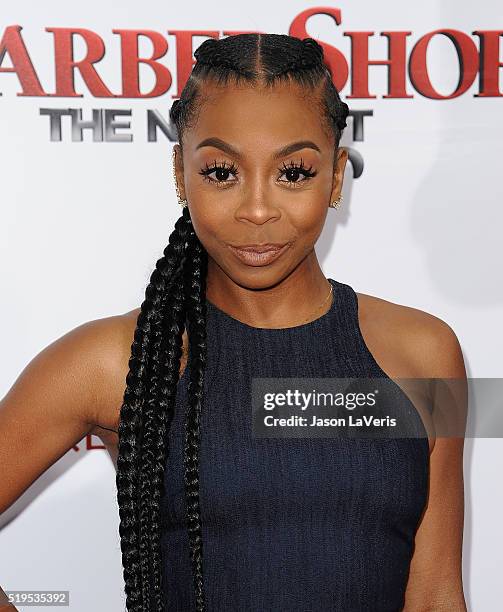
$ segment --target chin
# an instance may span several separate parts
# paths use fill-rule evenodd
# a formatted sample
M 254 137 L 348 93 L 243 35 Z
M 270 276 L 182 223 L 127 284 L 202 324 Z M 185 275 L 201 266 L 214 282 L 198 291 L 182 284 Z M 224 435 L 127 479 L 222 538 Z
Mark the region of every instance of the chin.
M 238 286 L 252 290 L 265 290 L 274 287 L 280 283 L 288 276 L 291 271 L 291 267 L 269 265 L 267 266 L 246 266 L 246 269 L 237 269 L 234 267 L 227 274 Z

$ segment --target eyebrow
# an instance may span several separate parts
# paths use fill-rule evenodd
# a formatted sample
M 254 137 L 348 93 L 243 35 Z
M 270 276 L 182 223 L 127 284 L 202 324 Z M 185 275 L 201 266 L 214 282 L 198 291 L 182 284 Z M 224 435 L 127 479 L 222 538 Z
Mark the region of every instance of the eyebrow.
M 289 144 L 279 149 L 272 155 L 272 159 L 276 160 L 289 155 L 303 148 L 311 148 L 321 153 L 320 148 L 313 141 L 307 140 L 301 140 Z M 239 160 L 243 157 L 241 153 L 231 145 L 218 137 L 209 137 L 200 142 L 197 146 L 196 150 L 206 146 L 211 146 L 217 148 Z

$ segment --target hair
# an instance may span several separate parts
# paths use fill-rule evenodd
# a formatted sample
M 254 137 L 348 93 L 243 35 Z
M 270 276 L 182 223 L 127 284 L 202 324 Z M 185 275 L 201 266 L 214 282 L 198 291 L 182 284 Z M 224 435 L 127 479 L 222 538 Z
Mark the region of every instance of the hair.
M 116 482 L 120 521 L 119 526 L 127 611 L 132 612 L 162 612 L 164 608 L 161 580 L 160 514 L 169 429 L 174 413 L 182 350 L 182 335 L 186 328 L 188 339 L 188 388 L 183 460 L 187 509 L 187 523 L 196 607 L 198 612 L 205 611 L 203 580 L 203 547 L 199 492 L 199 453 L 201 412 L 206 355 L 206 288 L 207 254 L 193 229 L 189 209 L 185 207 L 170 236 L 169 241 L 150 278 L 139 314 L 132 344 L 123 402 L 120 412 L 118 453 Z M 324 62 L 323 47 L 312 38 L 301 39 L 287 35 L 244 33 L 221 39 L 206 39 L 195 51 L 196 62 L 179 98 L 171 105 L 170 120 L 175 125 L 181 148 L 184 135 L 193 123 L 201 106 L 205 84 L 210 82 L 226 85 L 229 81 L 268 87 L 289 79 L 316 96 L 324 126 L 331 131 L 337 151 L 349 110 L 347 104 L 342 102 L 332 80 L 330 69 Z

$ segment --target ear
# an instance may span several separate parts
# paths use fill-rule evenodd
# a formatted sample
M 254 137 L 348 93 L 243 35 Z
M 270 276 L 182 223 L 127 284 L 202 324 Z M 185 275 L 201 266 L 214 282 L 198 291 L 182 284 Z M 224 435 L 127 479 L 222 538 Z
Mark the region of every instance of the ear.
M 332 202 L 338 199 L 340 195 L 342 189 L 344 173 L 346 164 L 349 156 L 348 151 L 346 148 L 339 147 L 336 152 L 336 156 L 334 162 L 334 167 L 332 189 L 331 197 L 330 201 Z
M 178 187 L 180 194 L 180 199 L 185 199 L 184 175 L 183 158 L 183 154 L 182 149 L 179 144 L 175 144 L 173 148 L 174 154 L 175 155 L 174 170 Z

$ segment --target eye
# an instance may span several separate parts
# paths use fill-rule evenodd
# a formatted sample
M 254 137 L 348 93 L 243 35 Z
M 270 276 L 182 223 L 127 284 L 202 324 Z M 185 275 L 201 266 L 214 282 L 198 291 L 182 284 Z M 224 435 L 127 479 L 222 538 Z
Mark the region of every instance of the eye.
M 282 168 L 278 168 L 278 170 L 281 174 L 285 174 L 287 177 L 287 181 L 279 181 L 288 183 L 288 186 L 295 188 L 315 176 L 316 176 L 317 172 L 312 170 L 312 165 L 308 168 L 305 167 L 302 158 L 300 164 L 296 164 L 293 162 L 287 165 L 284 162 Z M 296 180 L 302 175 L 305 177 L 300 181 Z
M 220 186 L 229 185 L 236 181 L 228 181 L 226 180 L 230 174 L 237 176 L 239 172 L 237 166 L 233 163 L 229 165 L 225 162 L 217 163 L 216 159 L 212 165 L 205 164 L 205 168 L 200 170 L 199 174 L 203 176 L 203 179 L 220 187 Z M 215 172 L 215 178 L 209 176 Z
M 227 180 L 231 174 L 236 178 L 239 173 L 238 167 L 234 163 L 230 164 L 223 162 L 216 163 L 216 159 L 212 165 L 205 164 L 205 168 L 202 168 L 199 173 L 207 181 L 214 184 L 218 187 L 225 187 L 230 186 L 237 181 Z M 301 184 L 316 176 L 317 172 L 312 170 L 312 166 L 306 168 L 302 159 L 299 165 L 291 161 L 287 166 L 284 162 L 282 167 L 278 169 L 280 176 L 284 174 L 287 176 L 287 181 L 281 180 L 279 182 L 285 183 L 290 187 L 296 188 L 301 186 Z M 298 180 L 301 176 L 305 177 L 301 181 Z M 210 176 L 215 173 L 215 177 Z

